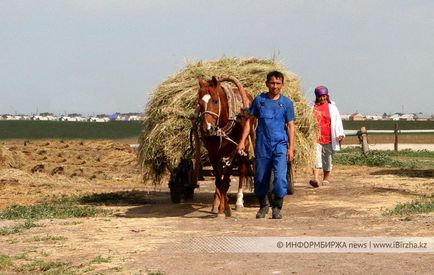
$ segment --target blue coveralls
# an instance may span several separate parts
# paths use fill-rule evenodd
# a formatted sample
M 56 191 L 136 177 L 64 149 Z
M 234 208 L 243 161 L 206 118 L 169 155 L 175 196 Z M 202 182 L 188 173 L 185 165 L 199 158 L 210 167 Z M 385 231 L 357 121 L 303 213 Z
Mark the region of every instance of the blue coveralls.
M 269 183 L 272 170 L 274 173 L 273 192 L 275 196 L 283 198 L 287 193 L 287 180 L 286 176 L 287 170 L 287 160 L 288 138 L 286 127 L 286 123 L 295 119 L 293 104 L 291 100 L 281 94 L 278 100 L 271 100 L 265 92 L 254 98 L 248 112 L 258 118 L 258 125 L 256 130 L 255 163 L 254 189 L 256 195 L 259 199 L 263 199 L 269 190 Z

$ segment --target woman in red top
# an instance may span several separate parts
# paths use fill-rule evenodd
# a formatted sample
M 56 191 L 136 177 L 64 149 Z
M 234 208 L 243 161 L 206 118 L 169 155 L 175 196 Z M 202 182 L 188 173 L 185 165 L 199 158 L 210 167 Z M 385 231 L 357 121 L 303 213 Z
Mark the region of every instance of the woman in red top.
M 316 98 L 314 108 L 313 106 L 313 111 L 316 118 L 319 129 L 319 134 L 316 146 L 316 156 L 315 165 L 313 172 L 314 179 L 309 182 L 312 187 L 319 187 L 319 178 L 320 170 L 323 169 L 323 179 L 322 184 L 324 185 L 328 184 L 329 176 L 332 169 L 332 154 L 336 151 L 340 151 L 340 144 L 345 136 L 339 112 L 335 104 L 330 101 L 328 93 L 328 89 L 324 86 L 319 86 L 315 88 L 315 94 Z

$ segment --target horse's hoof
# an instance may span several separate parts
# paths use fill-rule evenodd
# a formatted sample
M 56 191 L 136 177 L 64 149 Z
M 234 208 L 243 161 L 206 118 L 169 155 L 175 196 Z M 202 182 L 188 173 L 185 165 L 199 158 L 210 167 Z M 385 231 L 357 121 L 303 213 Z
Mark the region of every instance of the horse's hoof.
M 218 214 L 218 206 L 213 206 L 211 210 L 212 213 L 217 214 Z
M 232 210 L 229 208 L 227 208 L 224 213 L 225 213 L 226 218 L 227 217 L 231 217 L 232 215 Z
M 243 211 L 244 210 L 244 206 L 242 205 L 236 205 L 236 206 L 235 210 L 238 211 Z
M 215 218 L 217 218 L 222 219 L 226 217 L 225 213 L 216 213 Z

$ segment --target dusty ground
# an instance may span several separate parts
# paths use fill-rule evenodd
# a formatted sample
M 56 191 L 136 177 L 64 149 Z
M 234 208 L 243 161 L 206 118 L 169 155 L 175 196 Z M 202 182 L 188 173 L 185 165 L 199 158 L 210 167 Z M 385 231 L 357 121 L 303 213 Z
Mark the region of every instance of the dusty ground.
M 200 253 L 182 248 L 189 247 L 185 242 L 186 238 L 222 236 L 241 237 L 245 236 L 304 237 L 308 236 L 335 237 L 362 237 L 385 236 L 434 237 L 434 214 L 403 216 L 383 216 L 384 211 L 393 207 L 398 203 L 408 202 L 422 195 L 434 194 L 434 181 L 431 170 L 406 174 L 394 169 L 341 166 L 335 167 L 331 184 L 315 189 L 307 186 L 308 176 L 300 172 L 296 175 L 295 194 L 285 198 L 282 220 L 256 220 L 255 215 L 258 206 L 252 193 L 246 192 L 244 212 L 234 212 L 231 218 L 216 218 L 210 213 L 213 185 L 210 177 L 202 182 L 192 203 L 171 204 L 166 185 L 157 189 L 143 186 L 135 159 L 135 152 L 127 145 L 110 142 L 50 141 L 25 142 L 21 141 L 8 141 L 0 144 L 0 209 L 15 204 L 30 204 L 56 196 L 73 194 L 122 192 L 137 197 L 144 197 L 146 202 L 138 205 L 128 204 L 102 207 L 114 210 L 114 215 L 94 218 L 49 219 L 36 221 L 39 226 L 14 234 L 0 235 L 0 274 L 27 273 L 38 273 L 45 268 L 31 269 L 42 262 L 67 263 L 62 267 L 51 267 L 50 271 L 59 270 L 72 273 L 171 274 L 354 274 L 432 274 L 434 254 L 400 253 L 314 253 L 308 254 L 282 253 Z M 10 228 L 24 221 L 0 220 L 0 228 Z M 234 204 L 236 187 L 233 183 L 230 201 Z M 1 263 L 7 256 L 12 258 L 9 264 Z

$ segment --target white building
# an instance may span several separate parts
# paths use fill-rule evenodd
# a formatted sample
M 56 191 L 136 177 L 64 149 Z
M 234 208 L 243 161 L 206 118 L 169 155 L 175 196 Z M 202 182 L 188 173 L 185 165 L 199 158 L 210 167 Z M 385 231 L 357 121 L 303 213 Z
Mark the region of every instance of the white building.
M 108 122 L 111 120 L 107 117 L 89 117 L 88 120 L 90 122 Z
M 367 115 L 365 116 L 366 120 L 382 120 L 383 118 L 382 116 L 376 115 Z

